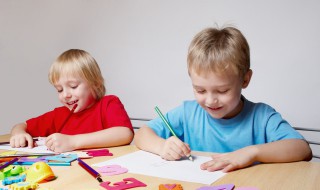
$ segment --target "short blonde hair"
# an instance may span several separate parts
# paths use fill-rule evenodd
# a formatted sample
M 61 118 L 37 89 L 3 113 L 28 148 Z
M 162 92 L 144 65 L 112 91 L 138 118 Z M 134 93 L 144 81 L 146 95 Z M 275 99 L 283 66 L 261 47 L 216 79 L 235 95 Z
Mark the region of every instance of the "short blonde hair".
M 98 100 L 102 98 L 106 93 L 106 89 L 104 85 L 104 79 L 101 72 L 99 67 L 95 59 L 87 52 L 83 50 L 77 49 L 71 49 L 62 53 L 55 61 L 50 68 L 48 77 L 51 84 L 54 85 L 57 83 L 61 75 L 67 75 L 79 77 L 83 79 L 88 83 L 92 90 L 96 99 Z
M 239 77 L 243 78 L 250 68 L 250 53 L 249 46 L 246 39 L 239 30 L 233 27 L 227 27 L 222 29 L 214 28 L 207 28 L 198 33 L 193 39 L 189 47 L 187 60 L 188 66 L 188 72 L 192 71 L 198 74 L 207 74 L 210 72 L 224 72 L 230 70 L 239 75 Z

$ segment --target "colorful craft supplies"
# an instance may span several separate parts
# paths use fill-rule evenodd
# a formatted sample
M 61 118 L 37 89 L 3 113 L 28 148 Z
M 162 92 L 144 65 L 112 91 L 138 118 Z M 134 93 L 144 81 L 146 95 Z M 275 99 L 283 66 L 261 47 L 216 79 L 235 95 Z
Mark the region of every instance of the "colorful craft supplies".
M 159 186 L 159 190 L 183 190 L 183 186 L 182 188 L 181 184 L 160 184 Z

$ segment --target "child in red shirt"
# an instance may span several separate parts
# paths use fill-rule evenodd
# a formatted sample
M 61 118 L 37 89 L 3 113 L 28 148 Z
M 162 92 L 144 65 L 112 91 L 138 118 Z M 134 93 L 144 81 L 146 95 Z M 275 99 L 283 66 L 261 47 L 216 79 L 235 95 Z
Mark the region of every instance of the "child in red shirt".
M 49 81 L 57 89 L 59 100 L 64 105 L 42 115 L 28 120 L 24 123 L 19 123 L 12 128 L 10 142 L 11 147 L 22 147 L 29 146 L 31 149 L 34 145 L 32 137 L 42 136 L 46 137 L 45 144 L 49 149 L 55 152 L 65 152 L 79 149 L 118 146 L 128 144 L 132 141 L 134 133 L 130 120 L 124 107 L 119 98 L 113 95 L 105 95 L 106 91 L 104 84 L 104 80 L 99 67 L 94 58 L 86 51 L 75 49 L 71 49 L 61 54 L 52 65 L 49 72 Z

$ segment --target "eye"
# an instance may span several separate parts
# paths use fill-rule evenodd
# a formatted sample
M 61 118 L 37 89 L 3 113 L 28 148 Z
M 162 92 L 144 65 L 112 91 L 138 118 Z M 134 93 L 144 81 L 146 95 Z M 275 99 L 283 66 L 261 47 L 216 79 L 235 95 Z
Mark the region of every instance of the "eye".
M 72 89 L 76 89 L 78 86 L 79 85 L 75 85 L 71 86 Z
M 218 93 L 223 94 L 227 93 L 229 90 L 227 89 L 225 90 L 219 90 Z
M 207 91 L 203 90 L 197 89 L 199 90 L 195 89 L 195 91 L 199 94 L 203 94 Z
M 56 89 L 58 93 L 64 92 L 63 91 L 63 89 L 57 89 L 59 88 Z

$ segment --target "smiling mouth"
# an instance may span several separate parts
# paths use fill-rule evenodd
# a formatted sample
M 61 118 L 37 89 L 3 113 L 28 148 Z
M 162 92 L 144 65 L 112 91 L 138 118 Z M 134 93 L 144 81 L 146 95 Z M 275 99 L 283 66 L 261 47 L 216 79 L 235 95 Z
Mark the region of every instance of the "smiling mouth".
M 78 102 L 78 100 L 76 100 L 74 101 L 65 103 L 68 105 L 72 105 Z
M 218 107 L 214 108 L 208 107 L 209 109 L 213 111 L 217 111 L 221 109 L 222 109 L 222 107 Z

